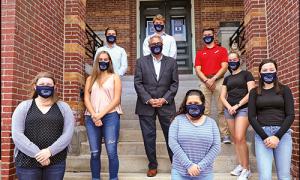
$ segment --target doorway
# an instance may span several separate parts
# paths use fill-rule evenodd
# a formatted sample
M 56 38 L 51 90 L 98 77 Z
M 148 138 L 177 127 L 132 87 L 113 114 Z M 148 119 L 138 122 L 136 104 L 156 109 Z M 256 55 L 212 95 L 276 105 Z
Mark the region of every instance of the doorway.
M 191 18 L 191 0 L 163 0 L 161 1 L 141 1 L 140 4 L 140 51 L 142 55 L 142 45 L 144 40 L 146 36 L 153 34 L 153 26 L 152 21 L 154 16 L 158 14 L 163 15 L 166 19 L 165 33 L 171 35 L 175 38 L 177 46 L 177 56 L 176 60 L 178 65 L 178 70 L 180 74 L 191 74 L 193 71 L 192 46 Z

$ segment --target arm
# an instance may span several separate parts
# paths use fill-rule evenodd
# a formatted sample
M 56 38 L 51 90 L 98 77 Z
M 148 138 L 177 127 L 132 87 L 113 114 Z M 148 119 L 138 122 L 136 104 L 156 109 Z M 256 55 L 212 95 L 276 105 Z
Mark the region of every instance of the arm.
M 121 80 L 119 76 L 120 75 L 114 74 L 114 96 L 111 102 L 110 103 L 105 109 L 101 110 L 101 114 L 103 115 L 102 117 L 110 112 L 117 106 L 121 103 L 121 95 L 122 89 Z
M 254 89 L 252 89 L 249 94 L 248 107 L 248 116 L 249 122 L 255 131 L 262 139 L 263 140 L 267 138 L 268 138 L 268 136 L 264 131 L 257 120 L 256 100 L 257 97 L 256 90 Z
M 126 52 L 122 47 L 121 62 L 121 66 L 118 72 L 118 73 L 120 76 L 124 76 L 127 70 L 128 66 L 127 56 Z
M 179 83 L 178 70 L 176 61 L 173 58 L 172 60 L 173 64 L 172 77 L 172 82 L 170 86 L 169 85 L 169 90 L 165 93 L 163 97 L 168 103 L 172 103 L 176 95 L 178 88 Z
M 147 102 L 152 98 L 150 94 L 145 90 L 143 83 L 143 75 L 140 63 L 141 59 L 138 59 L 136 64 L 136 68 L 134 78 L 134 86 L 138 96 L 142 99 L 142 102 L 146 104 L 146 102 Z
M 205 156 L 198 164 L 199 168 L 200 166 L 200 172 L 203 168 L 204 169 L 209 165 L 214 162 L 215 159 L 220 152 L 221 150 L 221 143 L 219 130 L 217 124 L 216 125 L 215 121 L 211 121 L 212 123 L 213 143 L 209 150 L 209 151 Z
M 220 99 L 225 107 L 228 109 L 232 108 L 231 107 L 231 106 L 226 99 L 227 95 L 227 89 L 226 85 L 223 84 L 221 90 Z
M 143 45 L 143 56 L 147 56 L 147 55 L 151 54 L 151 52 L 149 46 L 149 42 L 148 41 L 150 36 L 149 36 L 145 38 Z
M 228 63 L 227 62 L 223 62 L 222 61 L 221 66 L 220 70 L 215 74 L 216 75 L 212 78 L 216 80 L 222 77 L 223 77 L 226 72 L 228 68 Z
M 239 106 L 239 107 L 248 103 L 249 97 L 249 93 L 251 90 L 251 89 L 255 88 L 255 82 L 253 81 L 248 81 L 247 84 L 248 91 L 247 95 L 244 96 L 243 99 L 241 99 L 238 106 Z
M 86 81 L 84 93 L 84 103 L 87 109 L 92 116 L 94 116 L 96 112 L 95 111 L 93 108 L 93 107 L 90 100 L 91 98 L 91 92 L 89 91 L 89 87 L 91 83 L 91 76 L 89 76 Z
M 174 38 L 174 37 L 171 36 L 171 41 L 169 53 L 170 57 L 174 58 L 176 61 L 177 53 L 177 49 L 176 42 Z
M 174 157 L 178 158 L 182 166 L 187 169 L 194 164 L 193 163 L 193 162 L 189 160 L 188 156 L 186 154 L 183 150 L 178 142 L 177 137 L 178 139 L 178 132 L 179 124 L 178 119 L 174 118 L 176 119 L 171 123 L 169 130 L 169 139 L 168 137 L 169 142 L 168 143 L 170 148 L 174 154 Z
M 68 104 L 64 102 L 58 102 L 58 104 L 61 110 L 64 117 L 64 126 L 62 135 L 49 147 L 52 157 L 53 156 L 65 149 L 71 142 L 72 138 L 74 132 L 75 120 L 72 110 Z
M 274 135 L 280 139 L 287 131 L 291 126 L 293 123 L 295 117 L 294 106 L 294 102 L 292 93 L 290 89 L 286 86 L 285 88 L 284 86 L 283 98 L 284 96 L 284 105 L 285 117 L 284 121 L 281 126 L 277 133 Z
M 39 147 L 32 142 L 24 135 L 25 125 L 25 121 L 27 114 L 29 108 L 27 104 L 28 102 L 26 101 L 24 101 L 18 105 L 14 112 L 12 116 L 12 138 L 17 149 L 18 149 L 24 153 L 32 158 L 35 158 L 35 155 L 40 151 Z
M 201 66 L 197 66 L 195 67 L 196 73 L 197 75 L 202 82 L 206 83 L 208 79 L 201 70 Z

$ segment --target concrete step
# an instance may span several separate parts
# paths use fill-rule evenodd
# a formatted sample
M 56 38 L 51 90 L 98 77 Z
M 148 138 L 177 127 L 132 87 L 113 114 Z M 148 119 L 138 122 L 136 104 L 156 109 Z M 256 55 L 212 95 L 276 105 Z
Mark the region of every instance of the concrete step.
M 158 174 L 154 177 L 147 177 L 145 173 L 119 173 L 119 180 L 151 180 L 171 180 L 171 176 L 170 173 L 162 173 L 158 172 Z M 78 173 L 66 172 L 64 178 L 64 180 L 90 180 L 91 178 L 91 173 L 89 172 L 82 172 Z M 228 173 L 214 173 L 214 180 L 236 180 L 237 178 L 236 176 L 232 176 Z M 107 173 L 101 173 L 101 179 L 104 180 L 109 180 L 109 174 Z M 258 180 L 258 174 L 253 172 L 249 179 L 250 180 Z M 273 175 L 272 180 L 276 180 L 276 175 L 274 172 Z
M 118 147 L 118 154 L 121 155 L 145 155 L 144 144 L 143 142 L 119 142 Z M 233 156 L 235 153 L 234 145 L 226 144 L 222 144 L 221 151 L 220 155 L 227 156 Z M 167 156 L 168 155 L 167 151 L 166 144 L 165 142 L 157 142 L 156 145 L 156 151 L 158 155 L 163 155 Z M 89 155 L 90 153 L 89 143 L 87 142 L 85 142 L 81 144 L 81 155 Z M 102 144 L 102 154 L 104 155 L 108 154 L 106 152 L 105 144 Z M 253 150 L 250 147 L 250 143 L 248 143 L 249 151 Z M 250 157 L 252 154 L 252 152 L 250 152 Z
M 119 155 L 119 159 L 120 165 L 119 172 L 124 173 L 142 173 L 147 171 L 147 167 L 148 163 L 147 157 L 144 155 Z M 89 163 L 90 155 L 82 155 L 78 156 L 68 156 L 67 160 L 67 164 L 66 171 L 73 172 L 89 172 L 90 170 Z M 222 173 L 229 172 L 236 167 L 236 163 L 235 156 L 225 156 L 219 155 L 214 164 L 214 171 L 218 173 Z M 158 167 L 159 172 L 166 173 L 170 172 L 171 167 L 170 162 L 168 156 L 158 156 L 157 158 L 159 166 Z M 108 161 L 107 157 L 103 155 L 101 159 L 102 172 L 108 172 Z M 250 158 L 251 172 L 257 172 L 256 163 L 256 159 L 252 156 Z
M 120 129 L 120 134 L 119 141 L 122 142 L 143 142 L 143 139 L 141 130 L 139 129 L 133 130 L 135 129 Z M 157 142 L 165 142 L 164 136 L 162 130 L 157 130 L 156 133 L 157 136 L 156 139 Z

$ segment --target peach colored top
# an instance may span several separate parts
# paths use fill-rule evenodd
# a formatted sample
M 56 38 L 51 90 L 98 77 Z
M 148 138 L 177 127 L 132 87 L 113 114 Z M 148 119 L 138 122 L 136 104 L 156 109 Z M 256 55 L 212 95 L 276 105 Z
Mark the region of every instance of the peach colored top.
M 114 75 L 111 75 L 101 86 L 95 81 L 92 87 L 90 99 L 92 105 L 95 112 L 98 113 L 103 109 L 107 107 L 110 104 L 114 97 Z M 123 114 L 120 103 L 119 105 L 116 106 L 110 113 L 117 111 L 118 114 Z M 91 115 L 88 111 L 87 109 L 85 112 L 85 115 Z

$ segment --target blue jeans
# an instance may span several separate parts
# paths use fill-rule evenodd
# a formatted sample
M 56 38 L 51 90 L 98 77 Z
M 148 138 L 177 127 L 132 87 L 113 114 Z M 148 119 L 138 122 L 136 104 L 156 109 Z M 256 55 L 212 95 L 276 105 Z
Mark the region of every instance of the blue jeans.
M 277 173 L 277 178 L 280 180 L 290 180 L 291 154 L 292 156 L 292 143 L 291 130 L 288 130 L 282 137 L 278 145 L 275 149 L 269 148 L 266 147 L 263 141 L 259 135 L 255 133 L 255 149 L 257 164 L 258 171 L 260 180 L 271 180 L 272 178 L 272 166 L 273 156 L 275 160 L 276 169 Z M 278 131 L 280 127 L 278 126 L 265 126 L 263 128 L 265 132 L 268 136 L 272 136 L 273 135 Z
M 118 180 L 119 162 L 117 151 L 117 145 L 119 137 L 120 123 L 120 116 L 117 112 L 113 112 L 105 115 L 102 119 L 103 125 L 99 127 L 95 126 L 94 122 L 92 120 L 91 116 L 85 116 L 85 121 L 87 132 L 90 148 L 91 153 L 90 166 L 92 174 L 92 180 L 99 180 L 100 178 L 101 162 L 100 158 L 101 152 L 101 147 L 102 137 L 104 137 L 105 143 L 106 148 L 109 161 L 109 172 L 110 180 Z
M 61 162 L 60 163 L 49 166 L 44 167 L 28 168 L 20 167 L 16 167 L 16 171 L 18 178 L 18 180 L 63 180 L 64 174 L 65 172 L 66 162 L 65 160 Z
M 199 173 L 201 174 L 198 176 L 192 177 L 194 176 L 185 176 L 179 173 L 176 169 L 172 168 L 171 173 L 171 180 L 213 180 L 213 173 L 203 174 Z

